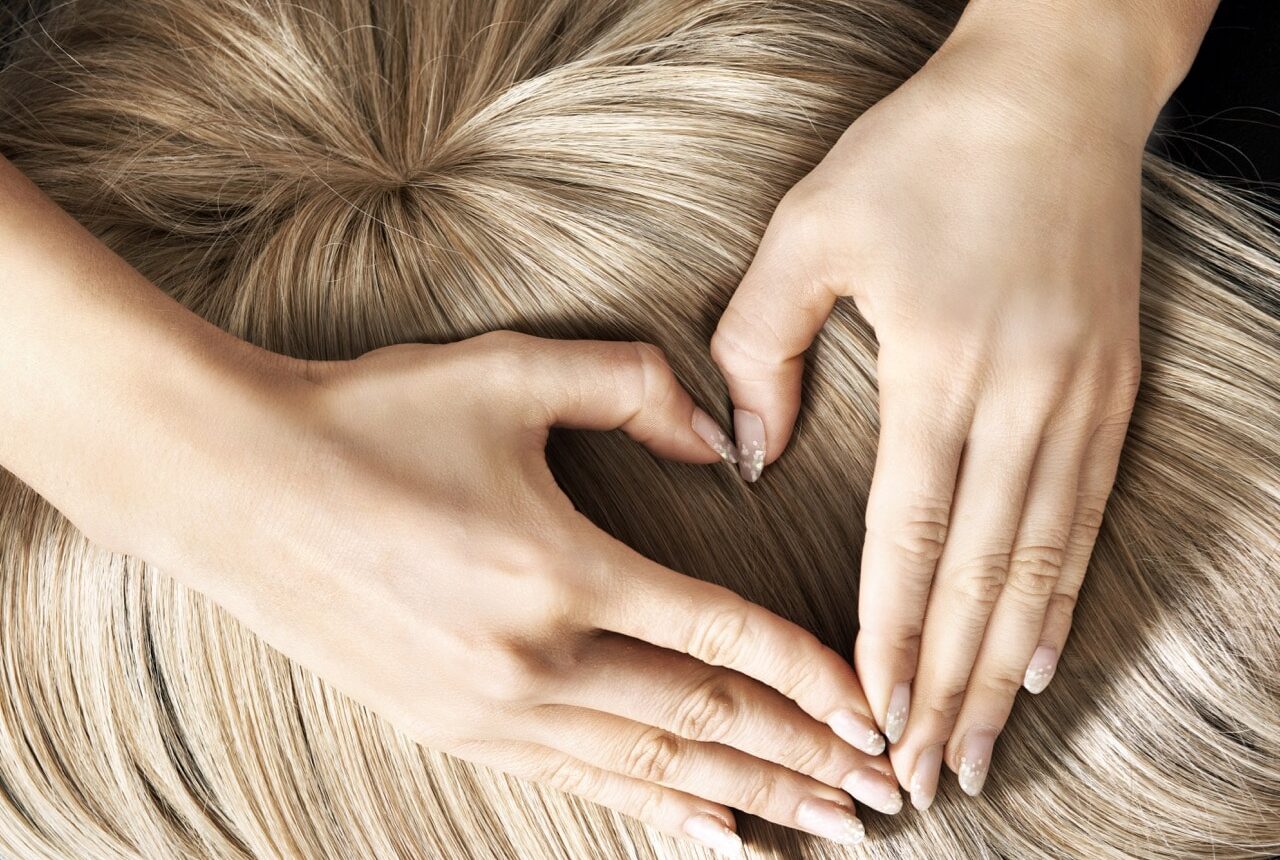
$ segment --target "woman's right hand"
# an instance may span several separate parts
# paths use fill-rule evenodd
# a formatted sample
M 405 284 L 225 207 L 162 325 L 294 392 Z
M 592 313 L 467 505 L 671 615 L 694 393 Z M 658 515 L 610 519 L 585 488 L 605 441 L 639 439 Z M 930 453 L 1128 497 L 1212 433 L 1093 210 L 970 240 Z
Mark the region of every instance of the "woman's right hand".
M 266 414 L 287 416 L 285 427 L 263 427 L 227 447 L 238 452 L 232 479 L 202 503 L 217 516 L 195 515 L 171 528 L 191 537 L 159 555 L 266 640 L 426 745 L 579 795 L 667 830 L 731 852 L 737 845 L 730 806 L 839 841 L 856 842 L 863 831 L 842 788 L 875 808 L 896 813 L 902 803 L 852 666 L 809 633 L 724 588 L 667 570 L 609 537 L 578 512 L 554 481 L 544 457 L 548 428 L 622 429 L 657 455 L 694 464 L 715 462 L 719 428 L 693 402 L 656 349 L 637 343 L 547 340 L 500 331 L 450 345 L 403 345 L 378 350 L 353 361 L 288 364 L 288 380 L 274 382 Z

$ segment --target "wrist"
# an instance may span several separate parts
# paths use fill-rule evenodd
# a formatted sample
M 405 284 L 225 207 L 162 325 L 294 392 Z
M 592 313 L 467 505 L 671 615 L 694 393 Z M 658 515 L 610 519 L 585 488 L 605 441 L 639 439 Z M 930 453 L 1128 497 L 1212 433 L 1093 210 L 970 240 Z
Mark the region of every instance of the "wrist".
M 1082 124 L 1109 131 L 1141 146 L 1154 125 L 1159 112 L 1189 68 L 1217 0 L 1180 0 L 1179 4 L 1148 0 L 1080 0 L 1070 3 L 1018 0 L 970 0 L 959 22 L 930 65 L 982 79 L 1005 101 L 1016 101 L 1022 109 L 1045 113 L 1047 121 Z

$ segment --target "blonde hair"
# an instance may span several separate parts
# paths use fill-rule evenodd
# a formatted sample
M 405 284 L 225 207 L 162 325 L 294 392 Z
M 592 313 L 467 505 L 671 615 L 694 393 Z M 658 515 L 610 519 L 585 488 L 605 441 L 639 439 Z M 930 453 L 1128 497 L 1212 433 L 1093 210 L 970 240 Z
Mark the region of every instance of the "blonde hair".
M 186 306 L 240 337 L 293 356 L 342 359 L 394 342 L 451 340 L 502 327 L 561 337 L 641 338 L 659 344 L 700 403 L 728 407 L 706 343 L 777 202 L 857 115 L 919 68 L 947 32 L 951 11 L 905 0 L 307 0 L 69 0 L 26 32 L 0 79 L 0 150 L 113 248 Z M 1149 156 L 1145 165 L 1144 376 L 1128 444 L 1061 668 L 1046 694 L 1018 702 L 983 797 L 964 798 L 949 779 L 932 811 L 887 818 L 865 810 L 870 840 L 856 852 L 749 818 L 739 824 L 754 857 L 1258 857 L 1280 850 L 1280 395 L 1276 369 L 1280 325 L 1264 311 L 1280 278 L 1275 225 L 1247 201 Z M 0 471 L 0 852 L 24 858 L 696 857 L 704 854 L 596 806 L 421 748 L 266 645 L 210 602 L 135 560 L 98 551 L 34 493 Z M 875 446 L 874 339 L 853 308 L 839 306 L 812 353 L 804 410 L 793 446 L 762 483 L 748 488 L 727 469 L 661 463 L 615 434 L 555 434 L 552 467 L 576 505 L 611 532 L 666 565 L 725 584 L 810 628 L 843 653 L 852 642 L 861 523 Z

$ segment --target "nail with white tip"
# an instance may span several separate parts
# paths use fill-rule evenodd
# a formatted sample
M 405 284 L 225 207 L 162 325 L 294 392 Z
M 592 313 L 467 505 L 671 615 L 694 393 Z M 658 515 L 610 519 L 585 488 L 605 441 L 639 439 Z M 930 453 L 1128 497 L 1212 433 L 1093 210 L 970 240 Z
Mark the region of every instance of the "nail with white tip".
M 1041 645 L 1035 651 L 1025 673 L 1023 684 L 1024 688 L 1033 694 L 1039 694 L 1045 690 L 1054 676 L 1058 660 L 1057 650 L 1051 646 Z
M 885 739 L 870 720 L 857 714 L 850 710 L 840 710 L 830 715 L 827 722 L 835 734 L 858 750 L 872 756 L 877 756 L 883 753 L 886 747 Z
M 766 454 L 764 425 L 762 420 L 756 413 L 736 408 L 734 412 L 734 427 L 738 448 L 737 452 L 741 477 L 748 482 L 755 482 L 761 475 Z
M 865 836 L 865 830 L 861 821 L 848 809 L 828 800 L 813 797 L 803 801 L 797 811 L 796 820 L 800 827 L 814 834 L 841 844 L 853 846 L 861 842 Z
M 967 734 L 961 748 L 961 755 L 957 772 L 960 786 L 964 792 L 975 797 L 981 792 L 987 777 L 995 740 L 995 732 L 988 729 L 974 729 Z
M 896 781 L 872 767 L 864 767 L 854 772 L 842 782 L 841 787 L 858 801 L 882 813 L 892 815 L 897 814 L 903 807 L 903 800 Z
M 891 694 L 885 719 L 885 735 L 889 743 L 897 743 L 901 738 L 905 728 L 910 707 L 910 682 L 903 682 L 896 685 Z
M 743 844 L 740 837 L 719 818 L 708 813 L 701 813 L 691 817 L 684 823 L 684 831 L 689 837 L 710 849 L 727 856 L 740 858 L 745 856 Z

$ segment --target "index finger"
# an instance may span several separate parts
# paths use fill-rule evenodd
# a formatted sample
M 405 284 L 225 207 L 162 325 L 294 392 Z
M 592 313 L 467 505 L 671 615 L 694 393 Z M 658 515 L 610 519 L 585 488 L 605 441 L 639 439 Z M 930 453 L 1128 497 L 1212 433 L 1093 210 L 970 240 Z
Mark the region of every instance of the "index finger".
M 734 420 L 740 470 L 745 481 L 757 480 L 765 464 L 774 462 L 788 444 L 799 408 L 804 354 L 826 321 L 838 296 L 814 272 L 817 231 L 806 226 L 809 220 L 801 207 L 784 199 L 777 209 L 749 267 L 720 320 L 711 341 L 710 354 L 721 370 L 735 409 Z
M 597 592 L 593 616 L 596 626 L 690 655 L 709 665 L 726 667 L 760 681 L 797 703 L 806 713 L 829 726 L 835 734 L 857 748 L 878 756 L 884 749 L 884 739 L 878 730 L 851 664 L 816 638 L 812 633 L 747 600 L 727 588 L 671 571 L 610 538 L 612 547 L 607 560 L 605 578 Z

